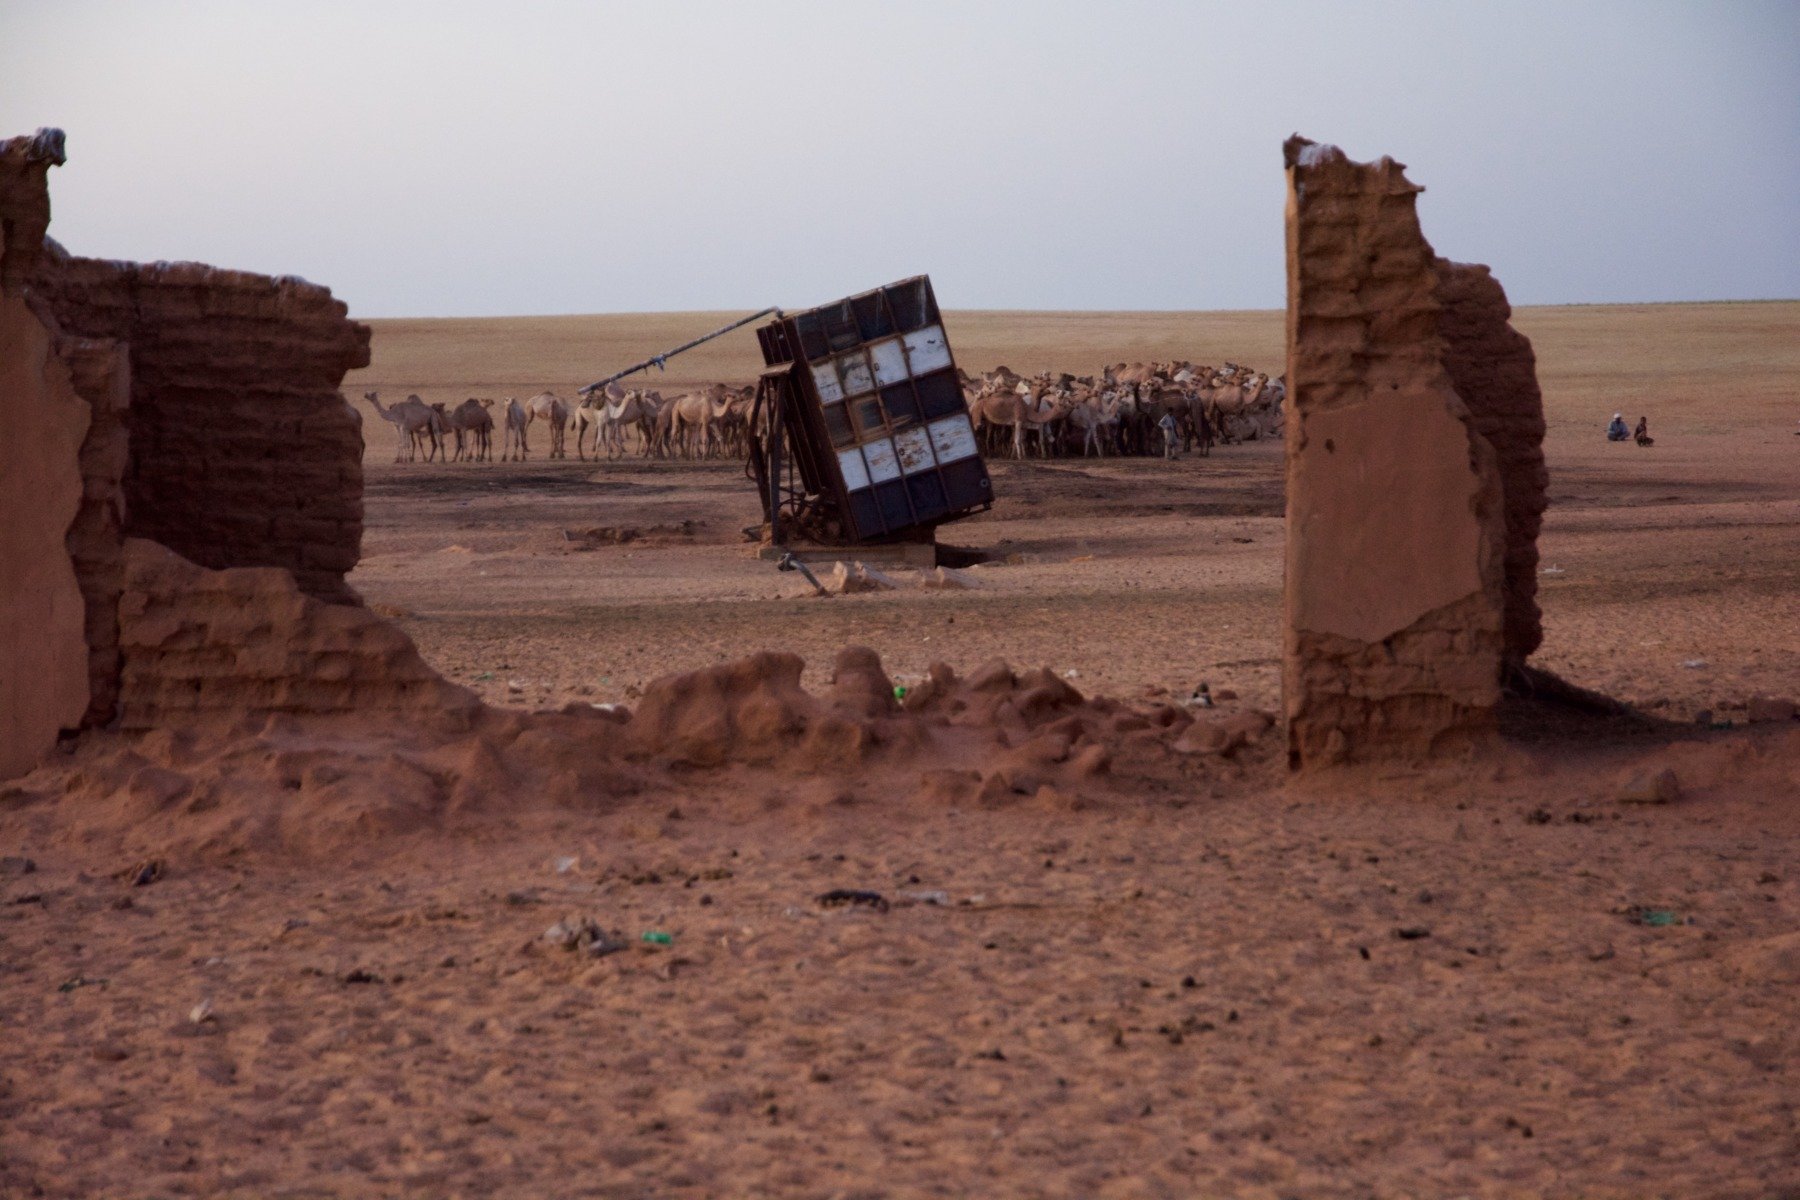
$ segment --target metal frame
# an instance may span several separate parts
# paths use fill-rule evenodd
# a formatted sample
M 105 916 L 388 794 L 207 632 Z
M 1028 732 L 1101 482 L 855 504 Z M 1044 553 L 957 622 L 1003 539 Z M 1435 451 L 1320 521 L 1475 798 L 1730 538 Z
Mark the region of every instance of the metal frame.
M 785 316 L 757 330 L 768 369 L 759 388 L 759 402 L 768 388 L 770 429 L 783 429 L 808 496 L 781 500 L 775 492 L 781 458 L 773 437 L 756 457 L 755 472 L 765 496 L 765 515 L 777 524 L 783 507 L 819 541 L 830 516 L 838 516 L 842 541 L 859 542 L 899 539 L 992 506 L 992 484 L 969 427 L 969 449 L 947 462 L 940 460 L 935 428 L 955 416 L 970 420 L 947 334 L 927 276 L 916 276 L 824 306 Z M 861 351 L 870 386 L 827 403 L 813 370 Z M 944 363 L 916 371 L 910 337 L 934 327 L 942 337 Z M 871 350 L 891 341 L 897 345 L 905 377 L 882 384 Z M 874 480 L 874 461 L 863 449 L 884 446 L 898 457 L 907 448 L 915 455 L 911 470 L 896 456 L 893 477 Z M 843 471 L 841 452 L 856 449 L 859 471 L 872 475 L 866 486 L 852 488 Z M 826 414 L 834 409 L 838 430 L 831 429 Z M 843 380 L 833 365 L 830 376 L 841 389 Z M 908 311 L 896 312 L 896 302 L 905 302 Z

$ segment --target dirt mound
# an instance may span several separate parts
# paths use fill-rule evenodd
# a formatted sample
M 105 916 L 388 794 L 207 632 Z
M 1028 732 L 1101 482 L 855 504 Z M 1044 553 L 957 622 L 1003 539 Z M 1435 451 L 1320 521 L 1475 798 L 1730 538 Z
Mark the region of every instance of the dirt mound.
M 135 655 L 153 621 L 182 671 L 148 682 L 127 673 L 126 712 L 157 717 L 149 732 L 87 733 L 73 750 L 7 789 L 14 818 L 53 842 L 121 841 L 135 851 L 215 859 L 255 850 L 321 857 L 370 848 L 385 837 L 515 820 L 533 811 L 606 808 L 627 797 L 669 798 L 730 812 L 751 797 L 781 793 L 804 801 L 1006 805 L 1026 799 L 1067 808 L 1108 801 L 1153 779 L 1176 780 L 1212 764 L 1242 761 L 1277 774 L 1265 712 L 1191 712 L 1180 705 L 1088 698 L 1048 669 L 1019 672 L 996 660 L 963 677 L 942 663 L 912 689 L 897 688 L 873 650 L 853 646 L 838 652 L 827 689 L 816 695 L 801 687 L 804 661 L 775 651 L 653 681 L 635 712 L 584 703 L 538 714 L 487 709 L 436 676 L 384 688 L 376 677 L 345 668 L 336 683 L 360 696 L 357 707 L 305 713 L 271 711 L 294 681 L 240 666 L 222 682 L 200 673 L 224 608 L 293 626 L 282 646 L 319 646 L 316 621 L 326 621 L 353 645 L 328 661 L 355 666 L 359 639 L 402 636 L 362 609 L 328 605 L 285 591 L 241 590 L 279 572 L 204 572 L 153 546 L 133 551 L 133 571 L 194 571 L 196 588 L 179 621 L 167 610 L 134 612 L 124 630 Z M 179 708 L 167 697 L 191 692 L 200 699 Z M 426 707 L 420 698 L 440 691 L 443 708 Z

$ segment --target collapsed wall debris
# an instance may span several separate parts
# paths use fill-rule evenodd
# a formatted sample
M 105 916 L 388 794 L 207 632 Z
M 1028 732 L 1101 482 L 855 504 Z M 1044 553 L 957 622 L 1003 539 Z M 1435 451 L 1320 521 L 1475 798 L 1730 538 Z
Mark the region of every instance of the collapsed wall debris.
M 124 667 L 121 679 L 121 728 L 142 731 L 165 725 L 238 720 L 282 713 L 381 715 L 403 713 L 421 723 L 464 729 L 481 704 L 474 694 L 443 679 L 422 660 L 409 638 L 396 626 L 360 606 L 328 604 L 302 593 L 290 572 L 265 567 L 207 571 L 153 541 L 128 538 L 124 548 L 125 571 L 118 613 Z
M 1486 269 L 1438 260 L 1417 224 L 1415 186 L 1396 162 L 1354 163 L 1339 150 L 1296 137 L 1287 141 L 1288 361 L 1291 413 L 1287 451 L 1287 544 L 1283 688 L 1290 764 L 1296 767 L 1427 755 L 1479 742 L 1493 731 L 1504 670 L 1520 665 L 1541 639 L 1535 596 L 1536 535 L 1545 503 L 1542 409 L 1529 342 L 1510 328 L 1504 294 Z

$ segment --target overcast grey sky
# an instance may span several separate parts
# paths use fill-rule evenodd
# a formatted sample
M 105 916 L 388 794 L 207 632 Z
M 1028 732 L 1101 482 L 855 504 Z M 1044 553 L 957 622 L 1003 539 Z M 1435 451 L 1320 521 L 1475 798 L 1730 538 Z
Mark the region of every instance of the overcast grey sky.
M 1453 3 L 901 2 L 537 3 L 190 3 L 0 0 L 0 136 L 53 124 L 67 129 L 70 163 L 53 174 L 53 235 L 77 253 L 137 259 L 192 259 L 327 282 L 361 316 L 601 312 L 810 304 L 924 270 L 948 307 L 1187 309 L 1277 307 L 1283 302 L 1281 141 L 1295 130 L 1366 159 L 1391 153 L 1429 190 L 1420 203 L 1427 234 L 1443 255 L 1492 264 L 1516 303 L 1800 297 L 1800 2 Z

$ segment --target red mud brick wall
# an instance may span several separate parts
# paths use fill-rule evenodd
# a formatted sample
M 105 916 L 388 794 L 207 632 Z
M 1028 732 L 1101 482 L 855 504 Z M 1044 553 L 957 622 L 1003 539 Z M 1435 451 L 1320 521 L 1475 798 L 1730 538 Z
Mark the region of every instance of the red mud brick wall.
M 345 373 L 369 362 L 369 329 L 347 319 L 347 307 L 319 285 L 188 263 L 139 264 L 73 257 L 49 242 L 32 281 L 34 300 L 46 307 L 66 335 L 124 340 L 130 357 L 130 461 L 125 480 L 125 535 L 153 539 L 207 568 L 270 566 L 288 568 L 308 595 L 337 603 L 355 599 L 343 578 L 358 562 L 362 527 L 361 431 L 338 390 Z

